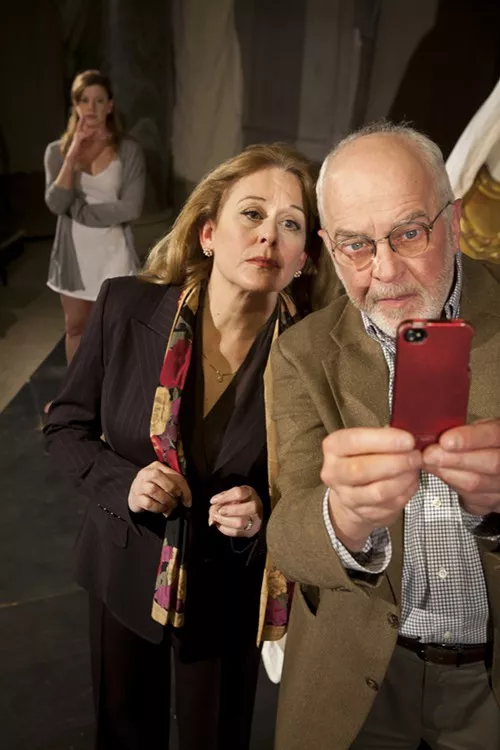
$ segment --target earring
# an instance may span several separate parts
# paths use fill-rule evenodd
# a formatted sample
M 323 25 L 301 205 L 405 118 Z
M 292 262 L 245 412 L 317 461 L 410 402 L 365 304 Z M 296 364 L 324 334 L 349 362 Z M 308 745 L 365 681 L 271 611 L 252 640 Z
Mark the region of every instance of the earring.
M 209 258 L 213 256 L 213 251 L 212 249 L 208 247 L 204 247 L 203 249 L 203 253 L 206 257 L 210 257 Z
M 299 278 L 302 274 L 302 270 L 297 270 L 294 274 L 294 278 Z

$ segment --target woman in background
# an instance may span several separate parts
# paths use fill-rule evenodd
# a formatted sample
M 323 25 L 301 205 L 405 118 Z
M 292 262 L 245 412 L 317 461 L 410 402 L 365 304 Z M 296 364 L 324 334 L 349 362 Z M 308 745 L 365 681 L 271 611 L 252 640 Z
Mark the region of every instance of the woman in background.
M 110 80 L 96 70 L 88 70 L 76 76 L 71 87 L 72 107 L 66 130 L 60 140 L 50 143 L 46 149 L 44 162 L 46 179 L 45 201 L 49 209 L 58 216 L 54 243 L 50 260 L 48 286 L 60 294 L 65 321 L 65 343 L 67 362 L 71 361 L 78 347 L 81 336 L 103 281 L 110 277 L 136 274 L 137 258 L 129 222 L 140 217 L 144 191 L 144 161 L 142 151 L 138 143 L 123 133 L 115 110 Z
M 171 650 L 175 672 L 175 704 L 180 750 L 248 750 L 260 656 L 257 641 L 260 614 L 264 638 L 283 631 L 286 618 L 286 588 L 266 585 L 260 608 L 265 562 L 265 525 L 270 513 L 270 501 L 264 389 L 264 374 L 273 340 L 296 320 L 296 308 L 285 289 L 291 290 L 302 312 L 308 312 L 308 290 L 317 243 L 314 184 L 309 162 L 290 147 L 279 145 L 254 145 L 209 173 L 192 192 L 169 234 L 153 250 L 142 276 L 105 281 L 60 396 L 54 401 L 45 430 L 49 451 L 61 469 L 76 478 L 88 502 L 77 546 L 77 580 L 90 593 L 90 640 L 99 750 L 169 749 Z M 267 406 L 272 407 L 272 393 L 266 390 Z

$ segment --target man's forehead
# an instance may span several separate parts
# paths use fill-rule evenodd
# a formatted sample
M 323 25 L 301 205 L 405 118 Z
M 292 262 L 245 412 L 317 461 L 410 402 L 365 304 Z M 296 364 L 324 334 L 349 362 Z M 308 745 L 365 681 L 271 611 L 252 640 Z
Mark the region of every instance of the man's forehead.
M 437 188 L 429 168 L 420 160 L 402 158 L 398 159 L 380 153 L 374 155 L 372 159 L 360 161 L 356 158 L 343 158 L 335 163 L 325 176 L 323 204 L 326 214 L 332 218 L 352 214 L 382 213 L 413 211 L 420 206 L 429 211 L 436 201 Z

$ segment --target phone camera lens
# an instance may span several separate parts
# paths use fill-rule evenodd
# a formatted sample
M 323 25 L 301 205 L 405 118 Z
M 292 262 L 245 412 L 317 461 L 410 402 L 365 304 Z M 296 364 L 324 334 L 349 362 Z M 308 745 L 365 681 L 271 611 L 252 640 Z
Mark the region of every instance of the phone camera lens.
M 405 340 L 411 343 L 421 342 L 428 336 L 425 330 L 421 328 L 410 328 L 405 332 L 404 336 Z

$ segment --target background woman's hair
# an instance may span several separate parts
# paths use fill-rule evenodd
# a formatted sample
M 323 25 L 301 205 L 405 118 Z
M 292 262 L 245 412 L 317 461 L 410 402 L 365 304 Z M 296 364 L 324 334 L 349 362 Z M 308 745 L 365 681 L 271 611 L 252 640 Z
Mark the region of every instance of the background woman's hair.
M 207 281 L 211 272 L 213 260 L 204 256 L 199 239 L 199 232 L 204 223 L 209 220 L 217 221 L 225 197 L 229 189 L 240 179 L 263 169 L 277 168 L 295 175 L 300 182 L 306 219 L 306 252 L 308 256 L 301 278 L 292 280 L 289 289 L 301 313 L 304 314 L 310 310 L 310 301 L 312 278 L 316 271 L 322 245 L 317 234 L 318 224 L 314 187 L 316 168 L 301 154 L 287 144 L 275 143 L 253 145 L 209 172 L 192 191 L 177 217 L 170 232 L 153 247 L 142 271 L 139 275 L 142 279 L 155 283 L 187 286 Z
M 77 75 L 73 81 L 71 88 L 71 97 L 72 105 L 65 132 L 61 137 L 61 150 L 64 155 L 67 152 L 71 144 L 79 120 L 76 110 L 76 106 L 80 101 L 86 88 L 90 86 L 98 85 L 105 89 L 109 99 L 113 100 L 113 93 L 110 79 L 98 70 L 87 70 Z M 114 106 L 110 114 L 108 114 L 106 122 L 107 128 L 111 135 L 111 141 L 113 146 L 117 148 L 123 136 L 123 131 L 118 114 Z

